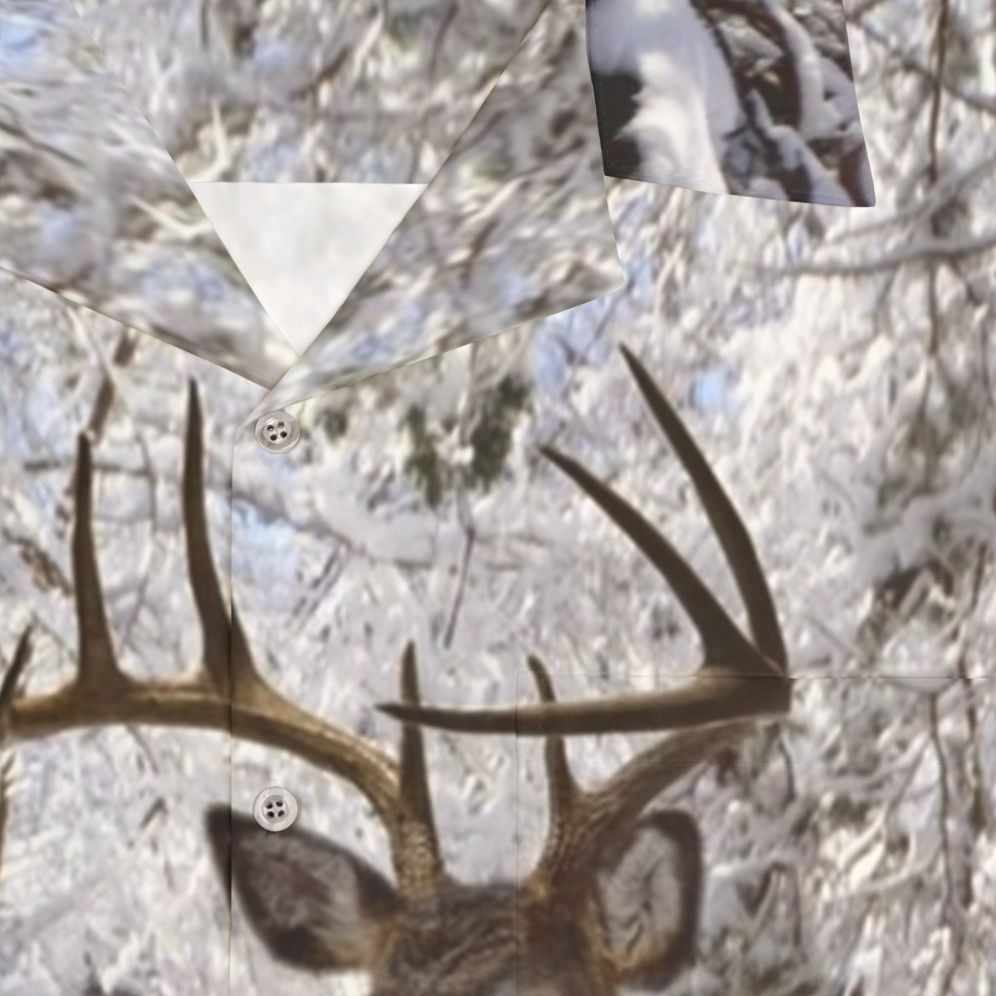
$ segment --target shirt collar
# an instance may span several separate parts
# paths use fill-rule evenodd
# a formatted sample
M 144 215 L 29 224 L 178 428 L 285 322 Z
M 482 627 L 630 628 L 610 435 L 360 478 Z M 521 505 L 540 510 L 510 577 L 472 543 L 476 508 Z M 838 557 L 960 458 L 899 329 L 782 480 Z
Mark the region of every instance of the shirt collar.
M 597 128 L 578 0 L 547 0 L 537 20 L 523 24 L 503 70 L 419 198 L 311 347 L 300 358 L 269 317 L 237 268 L 166 149 L 107 69 L 75 11 L 60 0 L 45 0 L 4 13 L 4 36 L 0 49 L 0 265 L 117 320 L 202 356 L 270 389 L 259 409 L 287 406 L 369 375 L 582 303 L 620 287 L 621 273 L 606 205 Z

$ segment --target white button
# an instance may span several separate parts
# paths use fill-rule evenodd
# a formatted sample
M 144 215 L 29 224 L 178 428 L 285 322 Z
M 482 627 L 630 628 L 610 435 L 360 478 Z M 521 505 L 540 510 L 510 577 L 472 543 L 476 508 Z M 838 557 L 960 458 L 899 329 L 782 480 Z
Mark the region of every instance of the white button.
M 286 452 L 294 447 L 300 439 L 300 429 L 295 418 L 286 411 L 279 410 L 268 413 L 257 420 L 254 432 L 255 438 L 260 445 L 269 452 L 278 453 Z
M 253 814 L 258 824 L 266 830 L 275 832 L 285 830 L 295 822 L 298 814 L 298 804 L 294 796 L 284 788 L 274 786 L 265 789 L 258 794 L 253 804 Z

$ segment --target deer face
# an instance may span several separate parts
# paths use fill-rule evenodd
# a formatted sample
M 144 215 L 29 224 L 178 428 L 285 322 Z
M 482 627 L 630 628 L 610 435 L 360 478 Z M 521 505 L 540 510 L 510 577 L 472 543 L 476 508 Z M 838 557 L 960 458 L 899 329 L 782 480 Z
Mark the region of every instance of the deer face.
M 363 971 L 371 978 L 371 996 L 612 996 L 623 983 L 660 990 L 692 959 L 702 873 L 699 837 L 694 823 L 686 814 L 668 810 L 646 816 L 625 840 L 606 850 L 586 869 L 564 879 L 542 867 L 519 888 L 507 883 L 463 885 L 444 877 L 422 896 L 406 897 L 359 855 L 298 827 L 276 834 L 260 829 L 252 819 L 219 807 L 208 814 L 209 831 L 222 874 L 234 873 L 233 885 L 254 930 L 274 957 L 310 972 Z

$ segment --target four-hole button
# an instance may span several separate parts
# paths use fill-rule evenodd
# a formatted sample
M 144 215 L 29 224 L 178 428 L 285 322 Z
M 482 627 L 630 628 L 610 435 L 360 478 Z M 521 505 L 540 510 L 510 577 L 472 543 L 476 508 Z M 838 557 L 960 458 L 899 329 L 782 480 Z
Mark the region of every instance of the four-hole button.
M 283 453 L 293 448 L 300 441 L 300 428 L 295 418 L 286 411 L 278 410 L 266 414 L 259 418 L 256 423 L 254 433 L 256 440 L 263 448 L 272 453 Z

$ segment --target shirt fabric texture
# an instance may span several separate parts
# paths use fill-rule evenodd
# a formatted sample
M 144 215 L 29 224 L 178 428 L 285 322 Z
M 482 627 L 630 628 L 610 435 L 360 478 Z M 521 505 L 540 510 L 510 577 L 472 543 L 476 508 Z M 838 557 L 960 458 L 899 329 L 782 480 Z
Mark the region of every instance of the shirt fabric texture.
M 0 0 L 0 465 L 4 481 L 0 534 L 0 992 L 5 996 L 326 993 L 408 996 L 608 996 L 631 989 L 659 993 L 691 977 L 706 878 L 694 787 L 664 805 L 657 797 L 715 758 L 731 779 L 736 749 L 762 751 L 767 721 L 787 712 L 784 643 L 749 543 L 730 539 L 731 584 L 719 548 L 681 551 L 718 593 L 705 595 L 619 494 L 663 531 L 703 514 L 736 532 L 695 452 L 717 469 L 749 529 L 755 491 L 735 474 L 699 405 L 668 390 L 671 373 L 692 362 L 684 344 L 626 334 L 635 293 L 659 275 L 630 271 L 626 216 L 610 216 L 605 177 L 783 201 L 858 207 L 875 203 L 839 1 L 525 0 L 493 2 Z M 429 706 L 500 710 L 489 735 L 424 728 L 404 712 L 420 698 Z M 561 729 L 536 704 L 554 694 L 567 702 L 650 703 L 629 725 L 592 714 Z M 285 786 L 301 806 L 292 828 L 268 834 L 250 816 L 258 792 Z M 662 475 L 652 493 L 635 494 L 614 447 L 638 436 Z M 260 418 L 279 410 L 301 429 L 301 442 L 286 453 L 270 453 L 256 438 Z M 762 487 L 791 515 L 794 482 L 775 469 Z M 791 645 L 793 595 L 773 576 L 767 581 Z M 676 673 L 693 690 L 690 705 L 652 700 Z M 625 350 L 584 346 L 589 331 L 608 326 Z M 696 684 L 702 639 L 714 670 Z M 793 671 L 797 699 L 819 676 Z M 753 536 L 762 563 L 777 530 Z

